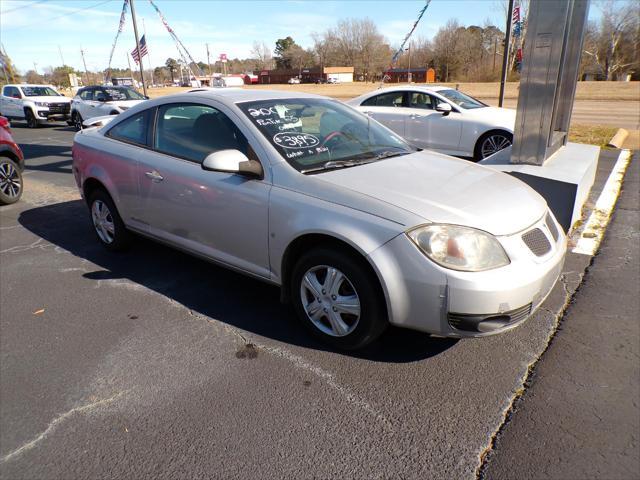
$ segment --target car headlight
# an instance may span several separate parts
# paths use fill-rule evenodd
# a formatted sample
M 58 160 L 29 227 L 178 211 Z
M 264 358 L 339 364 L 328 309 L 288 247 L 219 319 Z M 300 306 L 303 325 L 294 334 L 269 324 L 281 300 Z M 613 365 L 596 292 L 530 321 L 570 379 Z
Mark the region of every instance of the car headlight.
M 36 107 L 37 106 L 44 107 L 49 107 L 49 103 L 47 102 L 35 102 Z
M 409 237 L 427 257 L 443 267 L 455 270 L 476 272 L 498 268 L 509 264 L 510 260 L 502 246 L 494 236 L 486 232 L 472 228 L 453 225 L 434 224 L 417 227 L 406 232 Z

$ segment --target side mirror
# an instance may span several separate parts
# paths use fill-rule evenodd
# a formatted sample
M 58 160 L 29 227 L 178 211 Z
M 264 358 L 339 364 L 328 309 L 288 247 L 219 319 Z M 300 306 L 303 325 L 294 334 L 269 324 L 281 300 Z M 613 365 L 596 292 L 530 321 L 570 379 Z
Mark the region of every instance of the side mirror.
M 231 149 L 217 151 L 210 154 L 205 158 L 202 164 L 203 169 L 209 171 L 214 171 L 231 173 L 235 173 L 255 178 L 263 178 L 264 173 L 261 164 L 257 161 L 248 159 L 246 155 L 238 150 Z
M 436 107 L 436 111 L 443 113 L 443 116 L 447 116 L 452 110 L 452 108 L 450 104 L 444 102 L 440 102 Z

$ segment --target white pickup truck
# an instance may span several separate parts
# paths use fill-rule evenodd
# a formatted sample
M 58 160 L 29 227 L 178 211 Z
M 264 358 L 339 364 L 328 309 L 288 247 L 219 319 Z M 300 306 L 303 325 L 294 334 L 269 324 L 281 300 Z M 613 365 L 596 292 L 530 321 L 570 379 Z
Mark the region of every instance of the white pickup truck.
M 36 128 L 41 124 L 49 121 L 60 120 L 70 122 L 70 105 L 71 99 L 57 92 L 53 86 L 47 85 L 21 84 L 10 84 L 4 86 L 0 98 L 0 115 L 13 120 L 25 120 L 29 128 Z

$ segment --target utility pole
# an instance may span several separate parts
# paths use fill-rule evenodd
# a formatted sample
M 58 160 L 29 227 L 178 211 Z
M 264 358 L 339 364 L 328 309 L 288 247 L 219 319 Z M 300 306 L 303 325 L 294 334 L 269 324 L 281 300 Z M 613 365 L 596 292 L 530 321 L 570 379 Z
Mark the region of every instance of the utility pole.
M 65 63 L 62 52 L 60 45 L 58 45 L 59 52 L 62 63 L 62 67 L 63 65 L 64 67 Z
M 87 85 L 90 84 L 88 70 L 86 64 L 83 48 L 82 50 L 82 46 L 80 50 L 82 58 L 85 71 Z
M 38 72 L 37 71 L 37 64 L 38 63 L 34 62 L 33 61 L 34 71 L 37 75 Z
M 494 40 L 494 44 L 493 61 L 493 65 L 492 72 L 495 72 L 496 66 L 497 48 L 498 40 L 497 35 Z
M 209 77 L 213 76 L 212 75 L 212 69 L 210 59 L 210 57 L 209 46 L 207 42 L 206 44 L 207 61 L 208 65 L 209 73 Z
M 408 49 L 407 49 L 409 54 L 408 57 L 408 73 L 407 77 L 408 83 L 411 83 L 412 78 L 411 69 L 411 41 L 410 41 Z
M 503 59 L 499 98 L 499 107 L 503 107 L 505 83 L 507 79 L 511 37 L 512 29 L 512 21 L 514 6 L 514 0 L 509 0 L 507 15 L 507 20 L 505 36 L 505 45 L 503 51 Z
M 141 78 L 143 89 L 143 94 L 147 97 L 146 83 L 145 85 L 144 77 L 142 59 L 140 49 L 138 33 L 137 28 L 136 17 L 135 13 L 134 0 L 129 0 L 129 2 L 133 24 L 135 40 L 136 42 L 136 48 L 138 56 L 140 70 Z
M 146 36 L 146 29 L 145 20 L 143 17 L 143 27 L 144 35 L 146 39 L 147 49 L 147 54 L 149 62 L 149 67 L 151 72 L 151 76 L 152 84 L 155 84 L 154 76 L 154 72 L 152 64 L 152 61 L 150 57 L 149 46 L 148 38 Z
M 127 53 L 127 59 L 130 75 L 132 79 L 133 81 L 134 79 L 134 78 L 130 62 L 130 56 L 128 52 Z

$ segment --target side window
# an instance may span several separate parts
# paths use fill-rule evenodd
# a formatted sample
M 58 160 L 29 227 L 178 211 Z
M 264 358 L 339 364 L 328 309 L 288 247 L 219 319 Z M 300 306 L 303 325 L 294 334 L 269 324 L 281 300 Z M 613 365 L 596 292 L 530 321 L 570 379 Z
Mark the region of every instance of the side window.
M 4 85 L 2 95 L 5 96 L 10 97 L 11 95 L 11 87 L 5 86 Z
M 148 121 L 150 113 L 149 109 L 144 111 L 125 120 L 119 123 L 113 127 L 107 132 L 107 136 L 119 140 L 144 146 L 147 146 Z
M 244 136 L 237 127 L 225 114 L 210 106 L 195 104 L 170 104 L 159 107 L 158 111 L 154 143 L 153 147 L 158 151 L 200 163 L 212 152 L 225 149 L 237 149 L 248 155 L 248 142 Z
M 80 98 L 83 100 L 92 100 L 93 96 L 93 91 L 90 89 L 89 89 L 82 91 L 80 94 Z
M 410 103 L 409 101 L 410 108 L 416 108 L 434 110 L 433 98 L 429 95 L 425 93 L 419 92 L 411 92 L 410 95 Z
M 379 95 L 368 100 L 367 106 L 375 106 L 398 107 L 402 107 L 403 105 L 404 92 L 400 91 L 401 92 L 391 92 Z M 376 103 L 372 103 L 373 100 Z
M 93 93 L 93 99 L 97 101 L 105 101 L 107 100 L 107 96 L 104 91 L 100 89 L 96 89 Z

